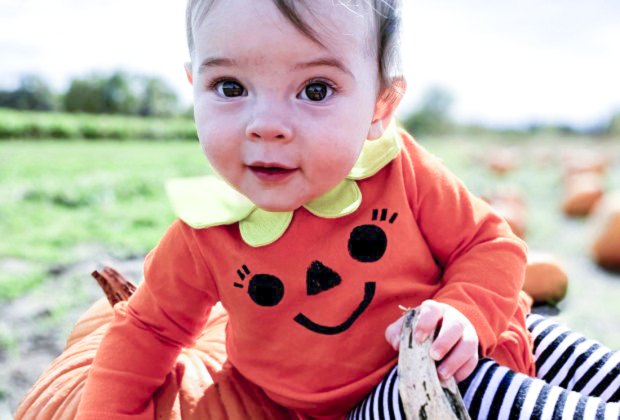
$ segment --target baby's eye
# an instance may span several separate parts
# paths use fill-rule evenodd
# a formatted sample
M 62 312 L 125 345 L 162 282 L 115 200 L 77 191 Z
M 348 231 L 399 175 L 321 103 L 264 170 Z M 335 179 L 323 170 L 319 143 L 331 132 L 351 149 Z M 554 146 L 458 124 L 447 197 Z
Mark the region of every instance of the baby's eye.
M 245 88 L 239 83 L 233 80 L 221 80 L 214 83 L 213 87 L 218 94 L 223 97 L 238 97 L 247 95 Z
M 333 94 L 333 88 L 325 82 L 312 82 L 307 84 L 299 95 L 301 99 L 303 99 L 318 102 L 322 101 Z

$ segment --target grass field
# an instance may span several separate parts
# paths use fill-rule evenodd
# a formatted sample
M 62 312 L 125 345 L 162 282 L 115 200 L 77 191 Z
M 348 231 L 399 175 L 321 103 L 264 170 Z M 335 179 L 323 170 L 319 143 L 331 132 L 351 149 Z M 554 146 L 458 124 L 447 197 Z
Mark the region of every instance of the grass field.
M 119 115 L 86 114 L 72 113 L 24 111 L 13 110 L 5 108 L 0 108 L 0 139 L 23 139 L 27 140 L 52 138 L 61 140 L 76 139 L 88 139 L 92 140 L 101 139 L 131 140 L 136 138 L 153 140 L 180 139 L 196 140 L 195 126 L 191 118 L 181 117 L 162 118 Z
M 15 297 L 43 280 L 47 271 L 55 265 L 79 259 L 83 249 L 92 246 L 102 247 L 116 256 L 141 255 L 154 245 L 173 216 L 164 194 L 164 182 L 170 178 L 204 174 L 210 171 L 197 142 L 104 141 L 38 141 L 0 141 L 0 255 L 0 299 Z

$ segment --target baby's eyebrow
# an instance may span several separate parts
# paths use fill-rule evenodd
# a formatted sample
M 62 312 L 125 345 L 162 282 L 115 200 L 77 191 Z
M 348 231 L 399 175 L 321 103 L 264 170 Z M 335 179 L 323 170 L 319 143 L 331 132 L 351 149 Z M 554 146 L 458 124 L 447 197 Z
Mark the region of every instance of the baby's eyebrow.
M 216 67 L 233 67 L 238 65 L 236 61 L 232 59 L 216 57 L 207 57 L 201 62 L 199 69 L 199 73 L 204 72 L 207 68 Z
M 313 60 L 306 62 L 298 63 L 293 67 L 296 69 L 304 69 L 312 67 L 323 66 L 327 66 L 336 68 L 343 72 L 347 74 L 355 80 L 355 75 L 339 60 L 335 58 L 329 57 Z
M 330 57 L 326 57 L 324 58 L 320 58 L 306 62 L 302 62 L 295 64 L 294 69 L 305 69 L 313 67 L 326 66 L 335 68 L 345 73 L 354 79 L 356 79 L 354 75 L 341 61 L 336 58 Z M 204 72 L 207 68 L 220 67 L 234 67 L 239 65 L 234 59 L 217 57 L 207 57 L 201 62 L 199 69 L 199 73 Z

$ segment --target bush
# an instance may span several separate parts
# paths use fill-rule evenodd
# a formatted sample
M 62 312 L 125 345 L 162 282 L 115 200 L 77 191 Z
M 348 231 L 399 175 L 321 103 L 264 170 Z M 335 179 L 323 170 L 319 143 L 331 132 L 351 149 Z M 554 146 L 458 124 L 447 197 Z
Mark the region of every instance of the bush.
M 64 110 L 71 112 L 100 113 L 115 114 L 137 114 L 138 109 L 139 99 L 132 78 L 123 72 L 116 72 L 109 76 L 95 75 L 90 76 L 83 79 L 76 79 L 72 81 L 68 90 L 64 96 Z
M 13 91 L 0 91 L 0 107 L 6 107 L 15 109 L 26 110 L 51 111 L 57 109 L 57 103 L 56 98 L 47 84 L 42 78 L 32 75 L 27 75 L 22 77 L 18 88 Z
M 41 139 L 45 138 L 68 139 L 115 139 L 119 140 L 138 139 L 167 140 L 196 140 L 197 136 L 193 120 L 186 118 L 131 117 L 127 116 L 56 113 L 24 111 L 17 111 L 0 108 L 0 139 Z
M 611 117 L 606 132 L 606 134 L 613 136 L 620 136 L 620 111 Z
M 109 75 L 94 74 L 81 79 L 74 79 L 64 96 L 64 111 L 73 112 L 153 116 L 171 116 L 179 113 L 177 96 L 173 89 L 166 84 L 162 79 L 156 77 L 134 76 L 121 71 L 118 71 Z
M 403 124 L 407 130 L 417 136 L 445 134 L 453 130 L 454 126 L 449 114 L 452 101 L 452 96 L 446 91 L 440 88 L 432 88 L 425 94 L 420 108 L 404 119 Z

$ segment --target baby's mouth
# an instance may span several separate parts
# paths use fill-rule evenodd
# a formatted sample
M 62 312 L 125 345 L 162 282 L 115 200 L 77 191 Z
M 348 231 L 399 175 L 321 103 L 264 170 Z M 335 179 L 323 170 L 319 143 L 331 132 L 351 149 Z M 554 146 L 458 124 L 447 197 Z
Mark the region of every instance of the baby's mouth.
M 287 178 L 293 174 L 298 168 L 288 167 L 283 165 L 277 164 L 269 164 L 257 163 L 255 164 L 248 165 L 248 167 L 255 176 L 261 180 L 266 181 L 281 181 Z

